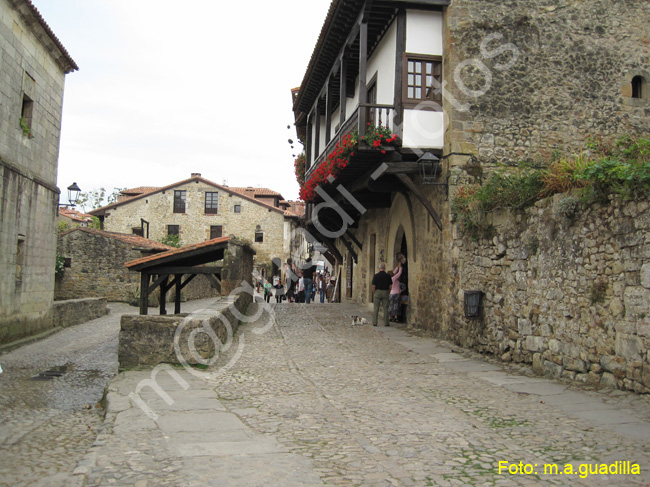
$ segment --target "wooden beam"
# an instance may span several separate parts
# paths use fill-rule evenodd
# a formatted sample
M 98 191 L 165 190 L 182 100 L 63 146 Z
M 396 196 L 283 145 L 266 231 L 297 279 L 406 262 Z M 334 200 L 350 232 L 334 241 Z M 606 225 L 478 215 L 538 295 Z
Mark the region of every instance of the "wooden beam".
M 442 232 L 442 224 L 441 220 L 439 216 L 427 198 L 419 189 L 415 184 L 411 178 L 406 174 L 396 174 L 396 176 L 404 186 L 408 188 L 410 192 L 414 194 L 420 201 L 427 210 L 439 229 Z
M 340 65 L 340 96 L 339 94 L 340 102 L 339 100 L 340 112 L 339 127 L 342 127 L 346 119 L 347 90 L 347 65 L 346 54 L 347 48 L 344 46 L 343 55 L 341 58 Z
M 175 311 L 174 309 L 175 314 L 181 314 L 181 298 L 182 280 L 183 274 L 176 274 L 173 282 L 175 285 Z
M 187 285 L 195 278 L 197 274 L 190 274 L 182 284 L 181 286 L 181 290 Z
M 221 282 L 219 278 L 216 275 L 212 274 L 206 274 L 206 276 L 213 286 L 221 292 Z
M 141 272 L 140 297 L 140 315 L 148 315 L 148 295 L 149 295 L 148 291 L 150 276 L 147 272 Z
M 168 274 L 160 274 L 156 280 L 148 287 L 147 294 L 151 294 L 154 290 L 164 282 L 168 279 Z
M 364 18 L 361 23 L 360 28 L 360 39 L 359 43 L 360 47 L 359 58 L 359 86 L 358 103 L 360 107 L 365 104 L 367 100 L 367 56 L 368 34 L 368 25 Z M 366 110 L 359 110 L 358 119 L 358 133 L 359 137 L 364 136 L 366 131 Z
M 383 175 L 406 174 L 413 174 L 419 172 L 419 167 L 417 162 L 390 162 L 392 163 L 387 163 L 387 167 L 383 173 Z
M 397 39 L 396 44 L 395 71 L 395 79 L 394 102 L 395 112 L 393 120 L 393 131 L 400 139 L 403 139 L 403 117 L 404 113 L 403 106 L 403 72 L 404 54 L 406 50 L 406 13 L 404 9 L 400 9 L 397 15 L 396 24 L 396 35 Z
M 332 88 L 331 84 L 331 79 L 329 76 L 326 82 L 325 105 L 325 142 L 326 146 L 330 142 L 331 136 L 331 99 L 331 94 Z
M 163 278 L 164 278 L 160 285 L 159 314 L 162 315 L 167 315 L 166 308 L 166 293 L 167 283 L 170 275 L 164 275 Z
M 195 267 L 187 266 L 170 266 L 168 267 L 153 268 L 149 270 L 154 273 L 163 274 L 218 274 L 222 272 L 223 266 L 193 266 Z
M 354 250 L 349 242 L 342 236 L 338 237 L 350 253 L 352 257 L 355 264 L 357 263 L 358 259 L 356 252 Z
M 362 245 L 359 241 L 355 236 L 355 235 L 350 232 L 349 229 L 346 231 L 346 235 L 356 244 L 360 251 L 362 251 Z

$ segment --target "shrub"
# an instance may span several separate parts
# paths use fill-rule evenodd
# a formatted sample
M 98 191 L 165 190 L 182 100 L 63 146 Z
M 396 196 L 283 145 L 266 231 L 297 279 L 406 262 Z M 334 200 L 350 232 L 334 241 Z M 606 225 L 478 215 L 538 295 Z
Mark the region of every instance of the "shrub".
M 179 235 L 169 234 L 161 239 L 160 242 L 166 245 L 172 246 L 173 247 L 180 248 L 182 244 L 181 245 L 180 237 Z
M 541 180 L 543 184 L 543 188 L 541 192 L 541 196 L 549 196 L 556 193 L 562 193 L 567 192 L 573 189 L 583 188 L 589 185 L 588 181 L 578 177 L 586 168 L 590 162 L 588 156 L 583 152 L 576 156 L 567 158 L 560 158 L 550 164 L 548 168 L 542 171 L 541 176 Z
M 646 138 L 633 139 L 629 137 L 623 137 L 617 142 L 612 149 L 607 149 L 605 154 L 600 154 L 589 164 L 576 174 L 576 178 L 586 182 L 591 196 L 604 198 L 611 194 L 618 194 L 627 199 L 650 196 L 650 139 Z

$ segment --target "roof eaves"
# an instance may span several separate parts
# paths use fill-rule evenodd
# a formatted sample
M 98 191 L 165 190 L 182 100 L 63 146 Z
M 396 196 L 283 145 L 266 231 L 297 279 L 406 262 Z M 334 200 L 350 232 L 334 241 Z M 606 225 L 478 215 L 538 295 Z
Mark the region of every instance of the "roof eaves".
M 62 66 L 65 74 L 78 70 L 78 66 L 61 42 L 46 22 L 38 10 L 30 0 L 9 0 L 24 19 L 26 23 L 32 30 L 39 40 L 48 47 L 46 43 L 38 34 L 32 26 L 34 25 L 33 19 L 34 19 L 54 45 L 61 55 L 62 59 L 56 59 Z

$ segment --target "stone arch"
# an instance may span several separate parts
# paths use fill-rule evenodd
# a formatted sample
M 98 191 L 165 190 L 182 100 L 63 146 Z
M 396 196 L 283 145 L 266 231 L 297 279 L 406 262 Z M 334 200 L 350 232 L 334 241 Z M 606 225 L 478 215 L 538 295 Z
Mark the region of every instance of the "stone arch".
M 416 259 L 415 221 L 414 220 L 412 204 L 407 195 L 399 193 L 394 199 L 390 210 L 389 219 L 389 228 L 386 238 L 386 246 L 387 252 L 386 256 L 387 266 L 390 267 L 393 263 L 394 257 L 400 248 L 402 235 L 406 237 L 406 240 L 409 251 L 409 260 L 415 263 Z

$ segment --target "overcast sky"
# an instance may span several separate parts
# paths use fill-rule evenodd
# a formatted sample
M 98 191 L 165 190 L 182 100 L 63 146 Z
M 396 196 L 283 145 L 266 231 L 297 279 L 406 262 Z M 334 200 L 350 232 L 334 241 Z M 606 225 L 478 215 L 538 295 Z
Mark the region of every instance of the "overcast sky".
M 290 89 L 300 85 L 331 0 L 252 0 L 248 1 L 194 0 L 179 3 L 166 0 L 31 0 L 81 69 L 66 76 L 58 180 L 63 202 L 67 200 L 65 189 L 75 180 L 82 190 L 164 186 L 190 177 L 191 172 L 200 172 L 204 178 L 233 186 L 263 186 L 281 192 L 286 199 L 297 199 L 298 188 L 293 171 L 293 156 L 303 148 L 296 141 Z M 296 142 L 292 150 L 287 139 Z

